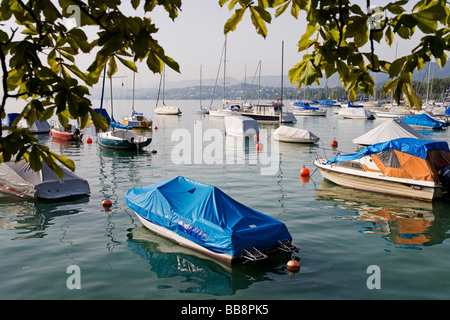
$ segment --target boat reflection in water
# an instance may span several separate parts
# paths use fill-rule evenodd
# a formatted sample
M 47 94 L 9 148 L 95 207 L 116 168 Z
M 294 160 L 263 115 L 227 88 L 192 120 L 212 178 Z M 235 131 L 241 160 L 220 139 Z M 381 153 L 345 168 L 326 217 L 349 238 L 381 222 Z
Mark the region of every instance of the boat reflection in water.
M 87 196 L 66 201 L 62 200 L 39 200 L 21 198 L 11 195 L 0 193 L 0 228 L 7 230 L 16 230 L 16 236 L 10 240 L 19 240 L 37 238 L 44 238 L 48 233 L 47 229 L 54 224 L 50 221 L 58 217 L 73 215 L 82 211 L 77 208 L 79 203 L 86 203 L 90 200 Z
M 332 218 L 370 222 L 371 226 L 365 227 L 361 232 L 367 234 L 377 234 L 382 236 L 382 238 L 396 245 L 401 248 L 412 249 L 419 249 L 423 246 L 429 246 L 441 243 L 450 236 L 446 233 L 450 228 L 450 218 L 447 213 L 450 207 L 448 203 L 444 203 L 440 202 L 434 203 L 397 197 L 385 196 L 368 192 L 344 188 L 327 181 L 323 181 L 317 191 L 316 196 L 316 200 L 321 201 L 329 201 L 336 204 L 337 207 L 345 209 L 353 214 L 332 217 Z
M 193 293 L 210 294 L 218 296 L 226 296 L 235 294 L 239 290 L 247 289 L 256 282 L 263 281 L 267 281 L 269 273 L 283 274 L 287 274 L 285 266 L 280 263 L 279 258 L 283 256 L 286 263 L 285 255 L 272 256 L 263 262 L 256 263 L 250 262 L 242 264 L 231 264 L 212 259 L 206 255 L 175 243 L 150 231 L 141 225 L 130 230 L 127 242 L 129 248 L 143 259 L 148 260 L 150 266 L 150 270 L 156 274 L 159 279 L 164 278 L 182 278 L 182 282 L 189 286 L 178 292 L 181 293 Z M 160 290 L 167 287 L 159 285 Z

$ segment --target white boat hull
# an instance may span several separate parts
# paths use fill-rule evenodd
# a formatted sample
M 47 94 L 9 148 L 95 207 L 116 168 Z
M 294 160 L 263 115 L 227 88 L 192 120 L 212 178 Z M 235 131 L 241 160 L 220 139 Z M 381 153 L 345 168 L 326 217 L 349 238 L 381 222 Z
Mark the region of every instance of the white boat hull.
M 399 196 L 423 200 L 427 201 L 431 201 L 442 197 L 442 188 L 436 184 L 432 182 L 417 180 L 386 177 L 378 172 L 363 172 L 359 173 L 354 170 L 323 164 L 326 160 L 322 159 L 316 159 L 314 163 L 321 173 L 323 178 L 343 187 L 390 195 Z
M 228 254 L 214 252 L 200 245 L 181 236 L 176 233 L 169 230 L 168 229 L 144 219 L 143 217 L 136 213 L 137 216 L 141 222 L 146 228 L 155 233 L 161 236 L 179 244 L 183 246 L 204 254 L 219 260 L 224 261 L 228 263 L 232 263 L 233 261 L 239 259 Z

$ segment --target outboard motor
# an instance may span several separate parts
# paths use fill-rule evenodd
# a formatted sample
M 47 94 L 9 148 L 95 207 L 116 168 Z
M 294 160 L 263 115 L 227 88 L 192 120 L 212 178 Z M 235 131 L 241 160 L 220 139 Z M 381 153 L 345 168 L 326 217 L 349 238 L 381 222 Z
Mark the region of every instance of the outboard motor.
M 450 192 L 450 165 L 449 165 L 442 167 L 438 172 L 439 179 L 444 188 L 445 191 Z

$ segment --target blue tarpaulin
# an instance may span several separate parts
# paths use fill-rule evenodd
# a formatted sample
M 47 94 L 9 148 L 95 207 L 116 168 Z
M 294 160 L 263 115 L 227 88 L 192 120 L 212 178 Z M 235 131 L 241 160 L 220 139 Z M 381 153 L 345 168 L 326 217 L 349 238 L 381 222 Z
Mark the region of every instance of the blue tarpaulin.
M 310 106 L 308 102 L 297 101 L 292 104 L 295 106 L 301 108 L 305 110 L 319 110 L 319 108 L 318 107 L 314 107 Z
M 447 142 L 443 141 L 438 141 L 424 140 L 412 138 L 401 138 L 379 143 L 366 147 L 359 152 L 354 154 L 343 155 L 339 155 L 327 161 L 326 164 L 337 162 L 353 160 L 361 158 L 366 155 L 375 154 L 383 151 L 389 149 L 393 149 L 413 155 L 421 158 L 426 159 L 428 150 L 433 150 L 437 149 L 446 151 L 450 151 Z
M 282 242 L 292 240 L 286 226 L 281 222 L 271 217 L 250 208 L 233 199 L 216 187 L 179 176 L 173 179 L 147 186 L 131 189 L 126 194 L 126 202 L 129 207 L 146 220 L 166 228 L 214 252 L 225 253 L 240 258 L 244 248 L 248 250 L 254 247 L 261 251 L 276 246 L 278 240 Z
M 436 129 L 447 127 L 447 124 L 444 123 L 436 120 L 427 115 L 427 114 L 423 113 L 415 116 L 410 116 L 402 118 L 403 121 L 409 125 L 421 126 L 428 127 Z

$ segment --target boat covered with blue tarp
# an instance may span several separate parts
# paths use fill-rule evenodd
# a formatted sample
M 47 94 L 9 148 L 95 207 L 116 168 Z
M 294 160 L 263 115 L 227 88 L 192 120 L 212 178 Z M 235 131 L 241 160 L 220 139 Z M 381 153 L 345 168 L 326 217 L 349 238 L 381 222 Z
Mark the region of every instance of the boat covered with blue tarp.
M 418 115 L 405 117 L 401 119 L 409 125 L 416 128 L 423 128 L 438 129 L 442 129 L 447 128 L 447 124 L 444 123 L 440 121 L 438 121 L 432 118 L 425 113 L 423 113 Z
M 413 138 L 398 138 L 390 141 L 379 143 L 365 147 L 360 151 L 358 153 L 342 155 L 338 155 L 328 161 L 327 164 L 337 162 L 354 160 L 359 159 L 367 155 L 376 154 L 391 149 L 397 150 L 426 160 L 429 150 L 435 150 L 450 151 L 449 148 L 448 143 L 444 141 L 425 140 Z
M 269 253 L 276 251 L 297 252 L 299 248 L 291 243 L 292 238 L 285 224 L 269 216 L 252 209 L 240 203 L 229 196 L 216 187 L 179 176 L 172 179 L 144 187 L 139 187 L 129 190 L 126 194 L 126 203 L 137 215 L 142 223 L 151 230 L 163 236 L 188 247 L 214 257 L 231 263 L 242 259 L 255 260 L 261 260 L 267 258 Z

